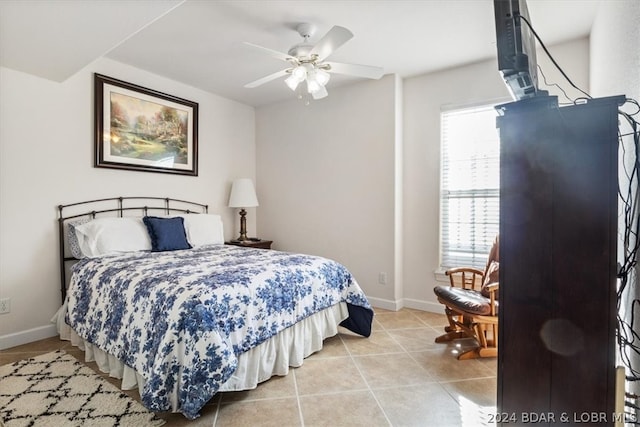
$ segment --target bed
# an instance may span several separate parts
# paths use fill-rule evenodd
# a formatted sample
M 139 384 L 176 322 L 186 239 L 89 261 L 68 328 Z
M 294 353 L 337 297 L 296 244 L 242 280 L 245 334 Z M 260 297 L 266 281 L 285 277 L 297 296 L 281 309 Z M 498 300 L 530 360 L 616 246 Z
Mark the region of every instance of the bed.
M 142 403 L 151 410 L 180 412 L 190 419 L 196 418 L 201 408 L 218 392 L 251 389 L 274 375 L 287 375 L 289 367 L 302 365 L 304 358 L 321 349 L 323 340 L 338 333 L 339 325 L 365 337 L 370 335 L 373 312 L 365 296 L 347 269 L 337 262 L 317 256 L 225 245 L 221 217 L 208 213 L 207 205 L 165 198 L 118 197 L 59 206 L 59 225 L 62 306 L 53 319 L 62 338 L 85 350 L 85 359 L 97 362 L 101 370 L 122 379 L 122 389 L 138 388 Z

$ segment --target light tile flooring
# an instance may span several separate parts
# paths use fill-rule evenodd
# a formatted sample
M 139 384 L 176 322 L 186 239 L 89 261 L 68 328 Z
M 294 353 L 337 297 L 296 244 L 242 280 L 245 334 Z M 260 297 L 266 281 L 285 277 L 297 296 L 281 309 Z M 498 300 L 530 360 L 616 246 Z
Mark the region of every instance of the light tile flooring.
M 337 336 L 327 339 L 322 350 L 306 359 L 303 366 L 291 370 L 288 376 L 273 378 L 250 391 L 219 393 L 204 407 L 200 418 L 190 421 L 179 414 L 160 413 L 159 417 L 166 420 L 166 426 L 393 426 L 458 426 L 471 427 L 492 425 L 490 418 L 495 411 L 496 393 L 496 359 L 477 359 L 458 361 L 455 356 L 457 351 L 472 344 L 464 340 L 449 344 L 434 344 L 434 338 L 443 332 L 443 325 L 447 322 L 443 315 L 408 309 L 395 312 L 376 308 L 372 335 L 367 339 L 355 335 L 342 328 Z M 60 348 L 84 362 L 84 353 L 56 337 L 0 351 L 0 365 L 55 350 Z M 139 400 L 138 391 L 126 391 L 129 395 Z M 96 363 L 85 363 L 98 373 Z M 119 381 L 103 375 L 117 386 Z

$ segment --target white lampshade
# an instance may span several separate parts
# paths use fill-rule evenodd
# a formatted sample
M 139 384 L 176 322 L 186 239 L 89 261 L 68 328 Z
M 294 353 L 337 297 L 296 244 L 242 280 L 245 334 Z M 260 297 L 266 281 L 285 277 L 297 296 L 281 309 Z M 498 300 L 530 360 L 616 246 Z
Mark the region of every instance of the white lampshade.
M 315 77 L 319 84 L 323 86 L 324 86 L 329 82 L 330 78 L 330 74 L 322 69 L 317 69 L 315 73 Z
M 312 94 L 322 90 L 320 89 L 324 87 L 315 79 L 315 76 L 308 76 L 307 79 L 307 89 L 308 93 Z
M 328 93 L 325 87 L 324 86 L 320 86 L 318 89 L 311 93 L 314 100 L 325 98 L 324 97 L 328 96 Z
M 297 78 L 296 76 L 292 74 L 286 80 L 285 78 L 285 82 L 289 88 L 293 91 L 295 91 L 297 87 L 302 80 Z
M 293 69 L 290 76 L 284 81 L 291 90 L 295 91 L 298 85 L 303 81 L 304 81 L 307 75 L 307 70 L 304 66 L 300 65 Z
M 231 207 L 238 207 L 242 208 L 255 207 L 259 206 L 254 186 L 252 180 L 248 178 L 241 178 L 233 181 L 228 206 Z

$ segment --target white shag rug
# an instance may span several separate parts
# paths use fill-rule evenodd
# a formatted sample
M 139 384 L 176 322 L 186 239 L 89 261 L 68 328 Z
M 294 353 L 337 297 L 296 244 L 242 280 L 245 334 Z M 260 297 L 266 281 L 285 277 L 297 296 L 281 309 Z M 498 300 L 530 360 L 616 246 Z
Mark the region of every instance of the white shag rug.
M 163 425 L 164 421 L 159 419 L 142 405 L 122 392 L 88 367 L 62 351 L 56 351 L 6 365 L 0 366 L 0 424 L 7 427 L 28 426 L 54 426 L 58 427 L 83 426 L 99 427 L 114 426 L 129 426 L 142 427 Z

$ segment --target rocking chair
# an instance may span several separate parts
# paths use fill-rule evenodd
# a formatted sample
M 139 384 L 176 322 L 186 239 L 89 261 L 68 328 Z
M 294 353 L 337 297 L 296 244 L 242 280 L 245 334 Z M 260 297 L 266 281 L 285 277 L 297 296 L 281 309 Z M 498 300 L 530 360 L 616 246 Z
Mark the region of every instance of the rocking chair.
M 484 271 L 469 267 L 460 267 L 447 270 L 446 274 L 450 280 L 450 286 L 439 285 L 434 288 L 438 301 L 444 305 L 449 325 L 445 327 L 445 333 L 435 339 L 436 343 L 448 342 L 459 338 L 474 338 L 479 345 L 458 355 L 459 360 L 481 357 L 497 357 L 498 329 L 498 299 L 499 277 L 498 273 L 499 263 L 499 240 L 497 236 L 490 251 L 488 260 Z

